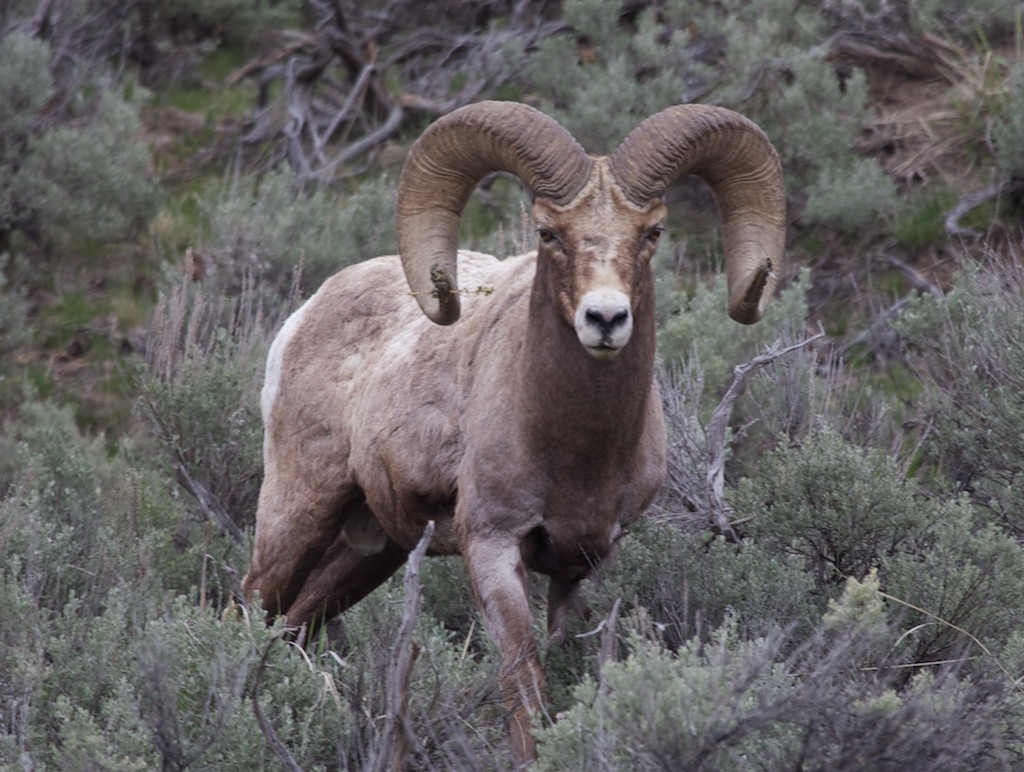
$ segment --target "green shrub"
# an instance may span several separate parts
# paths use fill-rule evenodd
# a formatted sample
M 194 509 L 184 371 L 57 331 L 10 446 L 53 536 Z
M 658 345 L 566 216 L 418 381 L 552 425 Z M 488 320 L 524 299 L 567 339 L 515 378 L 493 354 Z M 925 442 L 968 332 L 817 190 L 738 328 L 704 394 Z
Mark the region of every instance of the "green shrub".
M 135 108 L 107 89 L 99 92 L 94 110 L 88 114 L 84 125 L 59 126 L 43 133 L 30 144 L 31 150 L 18 174 L 18 182 L 28 207 L 38 213 L 38 226 L 44 232 L 103 242 L 133 236 L 156 210 L 157 192 L 151 174 L 148 149 L 139 141 L 140 129 Z
M 1019 538 L 1024 532 L 1024 500 L 1021 496 L 1021 471 L 1024 467 L 1024 446 L 1017 428 L 1024 419 L 1019 395 L 1024 381 L 1024 351 L 1020 343 L 1023 332 L 1020 272 L 1010 264 L 1002 263 L 969 270 L 959 277 L 956 289 L 940 301 L 927 295 L 914 299 L 895 324 L 913 355 L 913 362 L 928 386 L 919 409 L 931 424 L 925 447 L 951 487 L 967 493 L 997 521 Z
M 914 662 L 932 662 L 964 656 L 971 661 L 961 669 L 976 674 L 995 674 L 1001 667 L 997 655 L 1010 641 L 1019 628 L 1019 609 L 1024 607 L 1024 549 L 1002 529 L 990 522 L 965 500 L 931 506 L 937 516 L 918 538 L 922 545 L 916 550 L 907 550 L 887 556 L 880 563 L 886 589 L 891 595 L 910 605 L 903 610 L 908 634 L 901 642 L 906 657 Z
M 780 732 L 770 743 L 746 742 L 742 735 L 754 735 L 749 716 L 758 706 L 757 693 L 783 690 L 788 680 L 784 668 L 773 664 L 775 642 L 763 639 L 737 645 L 728 640 L 729 633 L 721 630 L 717 640 L 706 647 L 697 641 L 688 642 L 675 653 L 636 634 L 626 640 L 632 652 L 624 661 L 604 665 L 599 682 L 588 678 L 576 690 L 577 705 L 562 713 L 555 725 L 540 732 L 540 769 L 724 769 L 739 768 L 748 753 L 770 768 L 781 758 L 772 746 L 795 741 L 795 733 Z
M 620 597 L 627 608 L 644 608 L 670 647 L 695 637 L 704 639 L 735 612 L 741 633 L 751 638 L 766 635 L 781 625 L 806 620 L 820 613 L 824 602 L 814 595 L 813 579 L 798 559 L 772 550 L 769 545 L 750 538 L 737 546 L 710 535 L 706 529 L 687 532 L 669 524 L 646 519 L 633 528 L 623 541 L 616 560 L 602 570 L 600 583 L 584 585 L 591 608 L 605 612 Z
M 994 678 L 964 679 L 947 667 L 909 675 L 889 661 L 886 652 L 910 632 L 893 622 L 895 615 L 880 601 L 877 581 L 870 579 L 851 583 L 811 634 L 795 640 L 777 632 L 752 639 L 739 634 L 735 616 L 725 620 L 707 639 L 691 639 L 673 650 L 661 643 L 652 620 L 642 610 L 626 619 L 620 640 L 627 652 L 622 660 L 606 662 L 597 677 L 588 677 L 575 689 L 575 703 L 539 732 L 539 769 L 636 770 L 659 769 L 716 770 L 749 769 L 752 761 L 765 769 L 924 770 L 939 768 L 1006 769 L 1021 761 L 1021 711 L 1018 697 L 1010 683 Z
M 740 111 L 763 127 L 780 152 L 791 190 L 807 193 L 807 221 L 852 233 L 869 226 L 896 204 L 896 187 L 877 164 L 857 156 L 856 139 L 870 118 L 866 76 L 857 70 L 841 78 L 826 57 L 827 17 L 819 11 L 780 0 L 770 3 L 728 2 L 702 5 L 676 0 L 642 8 L 628 23 L 622 17 L 618 0 L 580 0 L 565 3 L 563 14 L 580 45 L 573 46 L 561 36 L 545 40 L 524 58 L 523 76 L 541 96 L 545 107 L 593 153 L 608 153 L 642 119 L 670 105 L 689 102 L 716 104 Z
M 999 0 L 982 0 L 963 5 L 951 5 L 939 0 L 920 0 L 907 6 L 907 11 L 912 29 L 917 32 L 930 32 L 962 38 L 984 35 L 1005 34 L 1007 30 L 1014 29 L 1019 20 L 1019 8 Z M 869 9 L 876 4 L 869 2 L 865 4 Z
M 385 177 L 370 179 L 358 185 L 350 195 L 340 200 L 336 192 L 328 188 L 318 188 L 305 193 L 294 190 L 288 171 L 280 170 L 257 180 L 246 176 L 232 184 L 228 190 L 214 193 L 202 208 L 208 212 L 209 235 L 204 237 L 201 251 L 209 263 L 206 284 L 212 291 L 236 295 L 248 278 L 255 278 L 268 300 L 288 295 L 298 269 L 301 274 L 300 289 L 303 295 L 312 294 L 326 278 L 350 264 L 380 255 L 394 254 L 397 249 L 394 233 L 394 184 Z
M 235 299 L 213 296 L 191 283 L 188 267 L 182 280 L 162 298 L 155 313 L 146 366 L 140 374 L 140 412 L 162 452 L 161 462 L 169 477 L 176 477 L 189 494 L 197 517 L 181 537 L 191 544 L 191 529 L 208 521 L 241 541 L 241 529 L 253 522 L 262 473 L 262 428 L 259 415 L 259 396 L 267 347 L 286 307 L 269 319 L 264 313 L 259 292 L 251 281 Z
M 895 184 L 874 159 L 855 159 L 845 166 L 824 166 L 807 188 L 808 198 L 804 216 L 811 223 L 831 225 L 850 235 L 861 233 L 872 225 L 891 216 L 897 205 L 897 194 Z
M 1008 178 L 1024 175 L 1024 66 L 1018 64 L 1012 67 L 1007 78 L 1007 95 L 993 122 L 991 131 L 997 168 Z
M 790 555 L 802 561 L 819 590 L 842 582 L 849 576 L 863 576 L 884 558 L 916 548 L 922 533 L 940 517 L 940 511 L 921 500 L 913 486 L 905 482 L 897 465 L 878 449 L 854 447 L 834 431 L 821 427 L 797 447 L 781 447 L 763 456 L 755 479 L 745 479 L 733 498 L 739 514 L 753 518 L 749 527 L 753 538 L 764 543 L 772 553 Z
M 12 234 L 18 232 L 44 244 L 63 237 L 103 243 L 131 236 L 156 211 L 156 188 L 150 177 L 149 153 L 140 141 L 136 108 L 115 94 L 110 84 L 101 81 L 81 84 L 83 91 L 68 102 L 76 107 L 57 121 L 43 109 L 56 89 L 49 72 L 51 52 L 45 43 L 14 32 L 0 41 L 0 137 L 0 249 L 8 249 Z
M 676 0 L 642 8 L 627 22 L 618 0 L 574 0 L 563 5 L 563 15 L 580 47 L 559 36 L 542 42 L 527 57 L 521 74 L 543 97 L 546 107 L 593 153 L 607 153 L 643 118 L 670 105 L 688 102 L 715 103 L 750 113 L 762 88 L 769 87 L 784 68 L 784 60 L 792 52 L 817 42 L 815 28 L 821 27 L 814 14 L 782 2 L 755 5 L 734 1 L 702 6 Z
M 756 355 L 776 339 L 798 341 L 808 318 L 807 295 L 810 285 L 810 274 L 804 270 L 792 285 L 782 290 L 770 304 L 762 321 L 755 325 L 734 324 L 727 316 L 727 288 L 724 276 L 716 275 L 706 285 L 698 284 L 690 297 L 679 294 L 674 297 L 676 309 L 659 329 L 659 352 L 665 364 L 681 361 L 699 367 L 705 403 L 720 398 L 736 365 Z
M 28 322 L 28 305 L 24 288 L 12 286 L 6 275 L 10 261 L 10 254 L 0 253 L 0 361 L 27 342 L 31 336 Z M 4 390 L 5 375 L 0 375 L 0 390 Z

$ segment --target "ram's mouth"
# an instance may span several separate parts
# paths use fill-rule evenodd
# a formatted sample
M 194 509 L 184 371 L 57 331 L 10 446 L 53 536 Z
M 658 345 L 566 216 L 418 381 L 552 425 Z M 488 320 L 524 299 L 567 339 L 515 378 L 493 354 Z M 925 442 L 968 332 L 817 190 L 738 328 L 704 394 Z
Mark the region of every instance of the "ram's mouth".
M 621 352 L 622 348 L 609 345 L 603 345 L 596 346 L 584 346 L 585 350 L 594 358 L 600 360 L 605 361 L 613 359 Z

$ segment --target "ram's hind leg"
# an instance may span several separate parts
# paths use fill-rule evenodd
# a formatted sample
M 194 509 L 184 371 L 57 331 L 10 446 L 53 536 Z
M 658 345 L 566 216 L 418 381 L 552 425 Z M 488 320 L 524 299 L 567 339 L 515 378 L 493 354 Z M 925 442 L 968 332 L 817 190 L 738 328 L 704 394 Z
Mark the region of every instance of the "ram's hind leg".
M 391 577 L 406 561 L 408 553 L 390 538 L 385 538 L 382 549 L 370 555 L 350 545 L 345 532 L 340 531 L 334 542 L 324 554 L 316 567 L 312 570 L 287 614 L 289 625 L 308 625 L 311 632 L 323 622 L 342 612 L 363 598 Z
M 344 505 L 344 498 L 337 496 L 317 496 L 307 487 L 286 481 L 268 466 L 258 503 L 254 549 L 250 567 L 243 581 L 243 592 L 248 599 L 258 591 L 264 608 L 272 615 L 286 614 L 325 553 L 332 546 L 340 527 L 338 520 L 339 511 Z
M 258 505 L 256 537 L 251 565 L 242 585 L 247 598 L 258 590 L 264 607 L 272 614 L 285 614 L 290 625 L 315 624 L 326 620 L 352 605 L 390 577 L 405 560 L 407 554 L 385 535 L 367 508 L 361 491 L 354 489 L 329 497 L 314 497 L 309 490 L 300 490 L 301 483 L 282 487 L 274 475 L 267 474 Z M 357 547 L 349 542 L 350 535 Z

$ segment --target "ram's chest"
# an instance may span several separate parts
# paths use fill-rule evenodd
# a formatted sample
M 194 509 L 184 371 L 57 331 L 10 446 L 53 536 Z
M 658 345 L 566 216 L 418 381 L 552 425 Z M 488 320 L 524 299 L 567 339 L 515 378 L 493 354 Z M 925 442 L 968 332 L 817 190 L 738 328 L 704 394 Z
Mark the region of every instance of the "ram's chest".
M 578 512 L 573 516 L 549 517 L 540 525 L 532 529 L 521 542 L 521 553 L 526 564 L 530 569 L 546 575 L 572 580 L 585 576 L 612 552 L 623 530 L 617 521 L 587 517 L 587 513 Z

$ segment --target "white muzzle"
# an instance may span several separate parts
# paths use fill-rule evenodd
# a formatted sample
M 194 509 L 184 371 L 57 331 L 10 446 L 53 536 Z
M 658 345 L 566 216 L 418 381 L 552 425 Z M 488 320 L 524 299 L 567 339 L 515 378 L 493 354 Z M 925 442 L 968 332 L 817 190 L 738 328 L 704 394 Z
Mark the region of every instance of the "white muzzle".
M 591 291 L 583 295 L 575 314 L 575 329 L 580 342 L 593 357 L 600 359 L 611 359 L 629 342 L 633 327 L 633 319 L 630 302 L 627 295 L 621 291 L 608 289 Z

